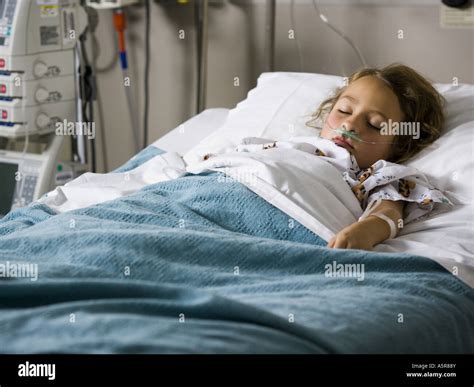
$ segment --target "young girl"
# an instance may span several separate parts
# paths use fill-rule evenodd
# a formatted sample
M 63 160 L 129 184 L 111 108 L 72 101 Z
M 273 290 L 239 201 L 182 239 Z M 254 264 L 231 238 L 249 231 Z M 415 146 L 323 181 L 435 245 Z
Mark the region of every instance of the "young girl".
M 365 69 L 356 73 L 349 78 L 348 86 L 339 89 L 333 97 L 323 102 L 315 114 L 315 119 L 327 113 L 320 137 L 332 140 L 344 147 L 353 155 L 362 171 L 357 174 L 359 183 L 352 185 L 353 191 L 364 201 L 370 194 L 373 198 L 381 199 L 369 215 L 342 230 L 329 241 L 328 247 L 370 249 L 390 236 L 394 237 L 403 224 L 404 212 L 407 201 L 416 203 L 416 207 L 430 211 L 435 202 L 448 202 L 444 195 L 428 186 L 419 187 L 423 183 L 407 177 L 403 168 L 392 169 L 392 176 L 380 173 L 380 180 L 390 185 L 368 192 L 364 187 L 369 177 L 373 176 L 387 164 L 378 160 L 385 160 L 395 163 L 404 162 L 437 139 L 440 135 L 444 119 L 442 109 L 443 99 L 428 81 L 415 71 L 407 66 L 395 64 L 381 69 Z M 404 127 L 413 129 L 402 134 L 381 133 L 382 124 L 390 123 L 410 123 Z M 344 137 L 330 128 L 342 127 L 365 141 L 352 141 L 350 136 Z
M 444 119 L 442 110 L 443 98 L 426 79 L 408 66 L 393 64 L 381 69 L 367 68 L 352 75 L 345 86 L 337 89 L 334 95 L 321 103 L 308 125 L 318 120 L 323 122 L 318 141 L 308 138 L 293 138 L 288 141 L 275 141 L 253 138 L 247 138 L 237 150 L 242 151 L 280 147 L 290 147 L 311 152 L 326 159 L 338 168 L 356 196 L 365 211 L 358 221 L 337 233 L 327 244 L 332 248 L 347 248 L 371 250 L 375 245 L 389 238 L 394 238 L 403 224 L 431 211 L 435 203 L 451 203 L 442 193 L 431 186 L 425 176 L 415 169 L 398 164 L 407 160 L 437 139 L 440 135 Z

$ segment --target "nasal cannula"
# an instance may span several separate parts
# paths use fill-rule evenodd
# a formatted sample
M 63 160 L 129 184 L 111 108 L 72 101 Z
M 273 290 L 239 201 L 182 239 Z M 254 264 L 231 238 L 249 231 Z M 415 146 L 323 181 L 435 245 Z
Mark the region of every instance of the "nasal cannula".
M 333 131 L 341 135 L 346 138 L 349 138 L 355 141 L 359 142 L 373 145 L 376 144 L 395 144 L 392 142 L 385 142 L 367 141 L 362 139 L 359 134 L 356 133 L 352 131 L 348 131 L 342 126 L 335 128 L 335 129 L 331 127 L 332 126 L 328 124 L 332 131 Z

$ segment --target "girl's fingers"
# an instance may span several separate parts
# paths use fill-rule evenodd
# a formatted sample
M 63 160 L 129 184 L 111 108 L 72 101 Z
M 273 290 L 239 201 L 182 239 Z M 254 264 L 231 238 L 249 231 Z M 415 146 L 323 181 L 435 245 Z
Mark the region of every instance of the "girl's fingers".
M 347 237 L 338 235 L 336 235 L 330 239 L 327 245 L 328 248 L 347 249 L 361 249 L 369 251 L 373 251 L 373 246 L 366 246 L 362 244 L 357 243 L 357 241 L 354 241 L 350 242 L 350 241 Z
M 347 241 L 344 239 L 339 238 L 335 240 L 334 248 L 342 248 L 340 249 L 346 248 L 347 244 Z
M 329 241 L 327 245 L 327 247 L 332 248 L 334 244 L 335 240 L 335 237 L 332 237 Z

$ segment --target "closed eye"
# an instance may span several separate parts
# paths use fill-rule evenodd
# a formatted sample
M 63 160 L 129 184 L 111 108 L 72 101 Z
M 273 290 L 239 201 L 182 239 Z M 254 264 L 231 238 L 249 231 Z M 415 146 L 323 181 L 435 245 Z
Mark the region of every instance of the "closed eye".
M 371 124 L 370 122 L 367 122 L 368 126 L 376 130 L 380 130 L 380 128 Z
M 367 125 L 371 128 L 376 130 L 379 131 L 382 129 L 377 126 L 373 125 L 369 122 L 367 122 Z M 347 114 L 351 114 L 350 112 L 341 110 L 342 109 L 338 109 L 338 112 L 342 114 L 349 115 Z

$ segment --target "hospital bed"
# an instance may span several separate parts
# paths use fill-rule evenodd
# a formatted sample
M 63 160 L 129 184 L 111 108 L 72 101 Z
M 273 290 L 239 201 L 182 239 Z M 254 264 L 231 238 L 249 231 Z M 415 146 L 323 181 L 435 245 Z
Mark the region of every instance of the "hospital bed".
M 223 174 L 210 170 L 179 175 L 155 183 L 117 197 L 59 214 L 41 202 L 8 214 L 0 223 L 1 262 L 37 264 L 38 278 L 0 278 L 0 351 L 15 353 L 405 353 L 472 353 L 474 349 L 474 315 L 472 217 L 472 155 L 465 150 L 472 150 L 472 86 L 437 85 L 448 100 L 446 134 L 412 161 L 455 203 L 454 210 L 436 213 L 405 227 L 397 238 L 379 245 L 372 251 L 326 249 L 326 240 L 303 225 L 305 219 L 288 215 L 236 180 L 222 178 Z M 261 75 L 257 87 L 234 109 L 208 109 L 180 125 L 106 177 L 133 179 L 149 175 L 149 169 L 140 175 L 133 173 L 161 159 L 170 162 L 173 151 L 189 160 L 232 140 L 253 135 L 273 138 L 312 131 L 304 123 L 317 102 L 342 80 L 338 77 L 316 74 L 270 73 Z M 365 278 L 351 276 L 336 278 L 327 275 L 328 264 L 365 265 Z
M 387 241 L 377 247 L 377 251 L 402 251 L 429 257 L 435 257 L 451 272 L 458 261 L 462 264 L 456 270 L 462 270 L 462 276 L 469 285 L 474 286 L 474 247 L 469 238 L 474 234 L 474 208 L 471 203 L 474 196 L 473 170 L 474 132 L 460 129 L 472 122 L 472 107 L 474 96 L 472 87 L 461 86 L 458 91 L 448 85 L 437 85 L 442 94 L 448 94 L 448 103 L 450 107 L 447 115 L 450 135 L 446 133 L 439 141 L 415 159 L 412 165 L 423 171 L 431 171 L 431 178 L 436 180 L 438 186 L 448 190 L 454 188 L 448 183 L 464 180 L 464 187 L 456 192 L 448 191 L 453 194 L 458 205 L 454 210 L 425 219 L 401 232 L 397 239 Z M 213 108 L 195 116 L 153 143 L 154 146 L 167 151 L 174 151 L 184 155 L 198 143 L 219 129 L 226 123 L 230 110 L 222 108 Z M 247 106 L 234 109 L 234 117 L 227 126 L 233 131 L 239 125 L 251 125 L 246 119 L 262 107 L 266 98 L 270 98 L 280 86 L 273 88 L 269 86 L 270 81 L 275 82 L 282 74 L 273 79 L 271 74 L 264 74 L 259 81 L 259 87 L 264 91 L 257 96 L 257 89 L 250 92 L 250 97 L 239 105 L 254 104 L 254 112 L 246 112 Z M 277 115 L 287 115 L 300 124 L 309 119 L 308 115 L 301 115 L 295 118 L 295 105 L 301 103 L 306 112 L 310 111 L 311 102 L 303 103 L 303 100 L 312 101 L 313 91 L 293 91 L 296 95 L 284 102 L 276 98 L 269 103 L 279 107 L 270 113 Z M 292 76 L 308 85 L 313 79 L 314 87 L 325 84 L 313 76 L 302 77 L 298 74 L 286 74 Z M 465 145 L 462 149 L 457 148 L 456 143 Z M 279 124 L 277 116 L 272 124 Z M 229 136 L 229 130 L 224 129 L 224 133 Z M 434 149 L 438 149 L 435 155 L 431 154 Z M 323 92 L 329 88 L 323 86 Z M 436 176 L 442 176 L 437 182 Z

